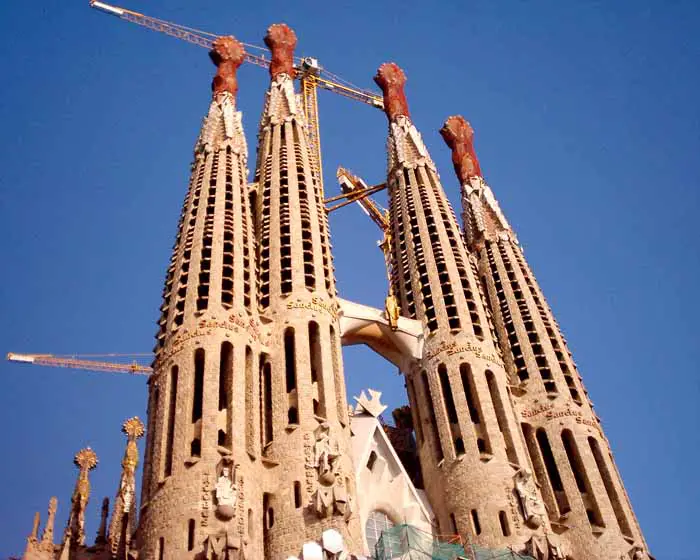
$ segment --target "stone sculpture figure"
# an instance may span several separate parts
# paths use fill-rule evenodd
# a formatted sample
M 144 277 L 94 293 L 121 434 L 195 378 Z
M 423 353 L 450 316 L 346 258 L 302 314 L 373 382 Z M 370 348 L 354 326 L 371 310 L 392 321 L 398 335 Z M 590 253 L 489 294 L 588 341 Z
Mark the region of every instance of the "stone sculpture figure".
M 546 512 L 544 505 L 539 496 L 538 487 L 532 472 L 527 469 L 521 469 L 514 475 L 515 487 L 517 493 L 522 507 L 526 523 L 531 527 L 536 528 L 542 525 Z
M 235 514 L 235 508 L 238 498 L 238 487 L 231 478 L 229 467 L 223 467 L 221 474 L 217 480 L 215 488 L 215 497 L 217 505 L 216 513 L 225 519 L 231 519 Z
M 318 484 L 317 489 L 312 498 L 313 508 L 320 517 L 327 517 L 336 512 L 347 517 L 351 508 L 351 504 L 348 497 L 348 490 L 345 486 L 340 467 L 342 456 L 339 451 L 338 445 L 331 435 L 328 423 L 324 422 L 315 430 L 315 438 L 312 467 L 316 468 Z

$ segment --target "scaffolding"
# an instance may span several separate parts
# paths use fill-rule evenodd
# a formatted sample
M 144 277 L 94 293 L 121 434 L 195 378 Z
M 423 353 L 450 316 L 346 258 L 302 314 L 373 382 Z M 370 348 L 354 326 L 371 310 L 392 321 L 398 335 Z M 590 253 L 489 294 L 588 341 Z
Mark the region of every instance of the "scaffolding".
M 407 524 L 402 524 L 383 531 L 375 547 L 373 560 L 517 560 L 535 560 L 531 557 L 519 554 L 509 549 L 489 549 L 470 544 L 465 548 L 458 537 L 448 540 L 442 540 L 429 533 Z

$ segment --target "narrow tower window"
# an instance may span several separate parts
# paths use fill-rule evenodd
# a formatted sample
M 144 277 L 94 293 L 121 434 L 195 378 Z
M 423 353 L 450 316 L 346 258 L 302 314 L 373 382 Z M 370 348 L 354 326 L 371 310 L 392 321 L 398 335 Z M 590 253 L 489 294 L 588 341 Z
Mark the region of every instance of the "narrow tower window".
M 505 444 L 507 457 L 509 462 L 517 465 L 518 461 L 511 431 L 507 419 L 506 410 L 498 388 L 495 376 L 491 370 L 486 370 L 486 379 L 491 399 L 496 413 L 496 417 L 499 429 L 503 435 Z
M 599 445 L 596 439 L 592 437 L 588 437 L 589 446 L 594 457 L 598 471 L 602 479 L 616 518 L 622 533 L 627 537 L 632 538 L 632 529 L 625 513 L 622 501 L 615 487 L 611 473 L 605 461 Z
M 548 478 L 555 496 L 560 515 L 564 515 L 570 511 L 569 501 L 564 489 L 557 465 L 546 433 L 544 428 L 539 428 L 536 432 L 536 439 L 538 443 L 540 452 L 547 472 Z
M 189 519 L 188 522 L 187 551 L 191 551 L 194 549 L 195 531 L 195 523 L 194 519 Z
M 255 407 L 254 402 L 255 392 L 253 370 L 254 372 L 253 353 L 251 347 L 246 345 L 245 356 L 245 384 L 246 388 L 245 399 L 245 416 L 246 420 L 245 435 L 245 445 L 246 449 L 251 455 L 256 456 L 255 445 L 255 422 L 256 420 L 254 411 Z
M 287 393 L 290 393 L 296 389 L 296 371 L 295 348 L 294 330 L 292 327 L 288 327 L 284 332 L 285 365 L 286 379 L 286 385 Z
M 505 511 L 499 511 L 499 521 L 501 529 L 503 536 L 510 536 L 510 530 L 506 513 Z
M 203 407 L 203 393 L 204 377 L 205 355 L 204 349 L 200 348 L 195 351 L 194 362 L 194 384 L 193 393 L 192 416 L 192 422 L 195 422 L 201 419 Z
M 477 510 L 473 509 L 471 511 L 472 527 L 475 534 L 476 535 L 480 535 L 481 533 L 481 527 Z
M 317 397 L 314 401 L 314 415 L 325 418 L 326 416 L 325 389 L 324 381 L 325 377 L 322 370 L 322 350 L 320 340 L 319 325 L 313 321 L 308 324 L 309 349 L 311 372 L 311 382 L 316 384 Z
M 302 506 L 301 485 L 299 481 L 295 481 L 294 484 L 294 496 L 295 508 L 299 508 Z
M 263 448 L 267 445 L 272 442 L 273 438 L 272 413 L 272 379 L 271 366 L 266 357 L 261 359 L 261 378 L 262 392 L 261 390 L 262 401 L 261 420 L 263 425 L 261 430 L 262 444 Z
M 438 365 L 438 376 L 446 409 L 452 437 L 456 454 L 464 454 L 464 446 L 459 427 L 457 413 L 450 384 L 447 368 L 443 362 Z
M 436 462 L 442 461 L 444 457 L 442 446 L 440 439 L 434 407 L 434 403 L 426 371 L 421 372 L 421 378 L 426 401 L 425 404 L 429 413 L 431 432 L 434 449 L 434 454 Z
M 178 371 L 178 366 L 176 365 L 171 367 L 170 378 L 170 396 L 168 408 L 167 427 L 165 446 L 164 476 L 170 476 L 172 473 L 174 436 L 175 420 L 175 416 L 177 397 Z
M 562 432 L 561 437 L 571 470 L 573 474 L 590 522 L 593 525 L 603 527 L 604 523 L 595 496 L 592 491 L 591 485 L 580 455 L 577 444 L 571 431 L 567 429 Z
M 483 419 L 483 414 L 479 400 L 478 394 L 471 368 L 466 362 L 460 365 L 460 373 L 464 392 L 477 440 L 477 446 L 480 453 L 491 454 L 491 446 Z
M 217 445 L 230 447 L 229 427 L 231 423 L 233 388 L 233 347 L 231 343 L 226 341 L 221 344 L 220 357 L 218 397 L 218 411 L 226 410 L 226 424 L 224 428 L 219 427 L 218 434 Z

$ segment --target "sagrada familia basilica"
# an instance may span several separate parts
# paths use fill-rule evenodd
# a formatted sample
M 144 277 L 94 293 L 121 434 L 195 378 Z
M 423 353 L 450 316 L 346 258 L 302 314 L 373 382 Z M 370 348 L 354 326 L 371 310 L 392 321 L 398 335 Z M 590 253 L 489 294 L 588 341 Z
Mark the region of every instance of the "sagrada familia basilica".
M 148 419 L 128 418 L 122 427 L 127 443 L 112 511 L 106 498 L 95 543 L 86 542 L 85 517 L 96 453 L 87 447 L 75 455 L 78 476 L 64 532 L 54 530 L 57 500 L 52 497 L 43 526 L 37 513 L 24 555 L 24 560 L 207 559 L 511 558 L 546 560 L 650 560 L 649 552 L 606 439 L 565 340 L 511 228 L 482 173 L 473 145 L 474 132 L 462 116 L 450 116 L 439 131 L 449 148 L 461 190 L 461 226 L 448 201 L 437 170 L 410 115 L 404 89 L 406 76 L 394 62 L 381 65 L 375 77 L 388 121 L 387 156 L 388 226 L 384 237 L 390 285 L 385 309 L 376 309 L 338 297 L 324 196 L 312 164 L 307 125 L 295 84 L 295 33 L 284 24 L 270 26 L 264 41 L 271 51 L 270 82 L 259 127 L 253 179 L 249 181 L 248 148 L 237 103 L 237 70 L 245 58 L 244 46 L 232 37 L 217 38 L 210 55 L 217 68 L 212 100 L 195 146 L 191 174 L 163 292 L 153 372 L 148 381 Z M 341 346 L 364 343 L 401 368 L 410 405 L 394 412 L 395 427 L 380 420 L 384 408 L 377 392 L 363 393 L 348 406 Z M 401 525 L 417 528 L 435 551 L 442 535 L 454 535 L 463 551 L 452 556 L 379 553 L 381 536 Z M 140 501 L 136 497 L 137 440 L 145 435 Z

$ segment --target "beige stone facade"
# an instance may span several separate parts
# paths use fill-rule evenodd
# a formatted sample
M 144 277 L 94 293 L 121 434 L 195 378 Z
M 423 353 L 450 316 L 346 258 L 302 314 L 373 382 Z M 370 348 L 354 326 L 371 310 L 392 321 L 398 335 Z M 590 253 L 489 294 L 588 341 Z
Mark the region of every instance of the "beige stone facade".
M 646 544 L 626 493 L 602 428 L 561 331 L 525 258 L 521 247 L 489 187 L 480 175 L 473 175 L 461 184 L 464 233 L 470 252 L 478 261 L 478 272 L 485 286 L 513 397 L 514 410 L 529 457 L 527 468 L 532 469 L 543 499 L 552 530 L 559 538 L 563 552 L 572 558 L 646 558 Z
M 195 146 L 191 177 L 165 282 L 145 427 L 134 417 L 123 424 L 128 439 L 111 519 L 105 502 L 96 544 L 86 545 L 84 514 L 90 494 L 89 473 L 98 460 L 89 447 L 75 455 L 79 473 L 62 542 L 54 545 L 55 498 L 50 501 L 48 521 L 40 537 L 38 515 L 23 558 L 28 560 L 139 559 L 337 559 L 372 551 L 364 527 L 380 514 L 393 523 L 409 522 L 430 539 L 432 534 L 458 535 L 466 544 L 525 553 L 538 560 L 641 560 L 651 558 L 608 445 L 565 341 L 511 229 L 481 175 L 467 127 L 449 140 L 462 189 L 464 231 L 459 226 L 432 160 L 410 116 L 403 89 L 405 75 L 395 64 L 382 65 L 377 76 L 389 120 L 387 185 L 390 207 L 384 245 L 388 247 L 390 293 L 400 308 L 374 309 L 337 298 L 325 202 L 300 97 L 294 90 L 294 33 L 282 24 L 268 29 L 271 80 L 260 122 L 254 180 L 248 183 L 248 150 L 236 99 L 236 70 L 244 58 L 243 46 L 232 38 L 218 39 L 211 57 L 219 69 L 213 85 L 214 94 Z M 403 370 L 410 406 L 403 417 L 414 429 L 425 495 L 417 490 L 377 419 L 384 407 L 362 395 L 355 418 L 348 410 L 341 346 L 365 343 Z M 136 505 L 136 440 L 146 432 L 141 504 Z

